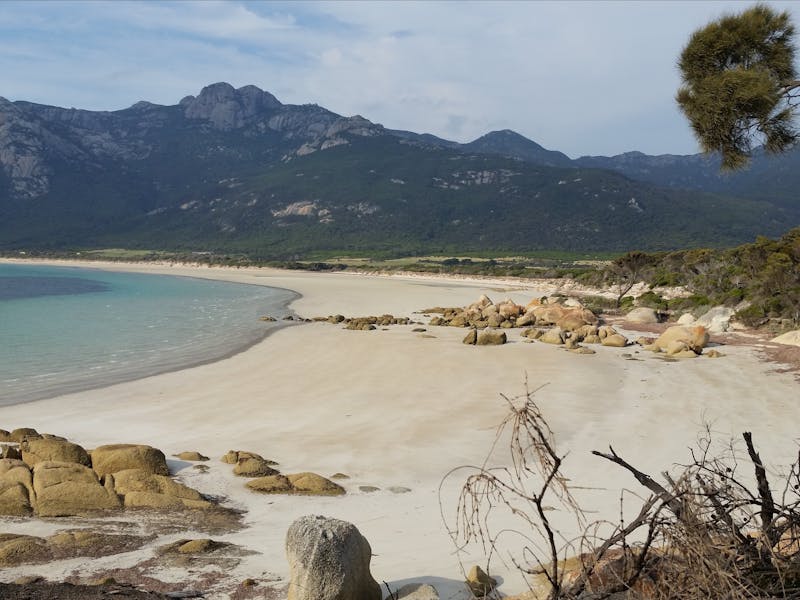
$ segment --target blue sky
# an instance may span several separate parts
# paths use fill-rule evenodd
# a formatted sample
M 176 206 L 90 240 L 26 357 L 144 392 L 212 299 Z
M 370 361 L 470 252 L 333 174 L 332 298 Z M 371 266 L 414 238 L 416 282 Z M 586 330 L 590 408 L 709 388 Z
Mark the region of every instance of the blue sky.
M 652 154 L 697 152 L 697 145 L 673 100 L 679 81 L 676 60 L 690 33 L 715 17 L 751 6 L 749 2 L 700 1 L 554 2 L 251 2 L 229 1 L 131 2 L 0 1 L 0 97 L 95 110 L 117 110 L 141 100 L 170 105 L 212 82 L 226 81 L 238 87 L 250 83 L 269 91 L 285 103 L 316 103 L 343 115 L 360 115 L 391 128 L 428 132 L 464 143 L 494 129 L 510 128 L 548 147 L 575 156 L 640 150 Z M 770 2 L 770 6 L 790 11 L 800 27 L 800 2 Z

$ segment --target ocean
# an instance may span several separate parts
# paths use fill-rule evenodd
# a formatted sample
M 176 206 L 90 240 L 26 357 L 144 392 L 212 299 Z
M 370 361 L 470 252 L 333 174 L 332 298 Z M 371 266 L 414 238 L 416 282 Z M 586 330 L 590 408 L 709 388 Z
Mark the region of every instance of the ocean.
M 259 316 L 271 315 L 279 318 L 291 312 L 285 306 L 298 295 L 289 290 L 176 276 L 112 272 L 97 269 L 18 264 L 0 264 L 0 405 L 15 404 L 98 387 L 217 360 L 249 347 L 283 324 L 260 321 Z

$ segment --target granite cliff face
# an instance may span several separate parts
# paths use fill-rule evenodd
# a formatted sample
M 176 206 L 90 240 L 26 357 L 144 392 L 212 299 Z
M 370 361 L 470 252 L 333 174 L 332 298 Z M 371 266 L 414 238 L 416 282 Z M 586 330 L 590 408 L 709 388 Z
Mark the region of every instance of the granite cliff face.
M 185 131 L 194 128 L 199 132 L 237 132 L 252 139 L 263 135 L 271 145 L 279 141 L 288 155 L 301 155 L 348 143 L 346 136 L 369 136 L 381 134 L 384 129 L 359 116 L 346 118 L 314 105 L 284 105 L 271 94 L 251 85 L 237 89 L 223 82 L 207 86 L 196 96 L 187 96 L 176 106 L 163 106 L 141 101 L 127 109 L 110 112 L 67 109 L 24 102 L 12 102 L 0 97 L 0 165 L 11 182 L 11 195 L 17 199 L 34 199 L 49 192 L 54 161 L 100 168 L 107 162 L 137 161 L 148 158 L 162 141 L 160 137 L 176 127 Z
M 194 119 L 205 120 L 214 128 L 225 131 L 240 128 L 251 122 L 255 118 L 279 108 L 283 105 L 272 95 L 252 85 L 243 87 L 237 90 L 227 83 L 222 82 L 206 86 L 197 97 L 187 96 L 180 101 L 179 105 L 184 108 L 184 116 L 188 119 Z

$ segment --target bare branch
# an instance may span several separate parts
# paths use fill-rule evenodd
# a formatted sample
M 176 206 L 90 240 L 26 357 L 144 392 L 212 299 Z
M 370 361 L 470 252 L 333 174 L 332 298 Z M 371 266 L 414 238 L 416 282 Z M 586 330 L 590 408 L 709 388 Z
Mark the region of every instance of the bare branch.
M 753 444 L 751 432 L 743 432 L 743 437 L 745 441 L 750 458 L 754 465 L 759 495 L 761 499 L 761 529 L 767 540 L 769 540 L 771 548 L 778 540 L 773 523 L 773 519 L 775 511 L 775 506 L 771 490 L 766 476 L 766 472 L 760 457 Z
M 612 447 L 609 445 L 610 454 L 602 453 L 598 451 L 592 451 L 592 454 L 604 458 L 621 466 L 633 474 L 639 483 L 651 491 L 664 502 L 679 519 L 682 511 L 681 503 L 675 496 L 671 494 L 662 486 L 654 480 L 649 475 L 638 470 L 616 454 Z

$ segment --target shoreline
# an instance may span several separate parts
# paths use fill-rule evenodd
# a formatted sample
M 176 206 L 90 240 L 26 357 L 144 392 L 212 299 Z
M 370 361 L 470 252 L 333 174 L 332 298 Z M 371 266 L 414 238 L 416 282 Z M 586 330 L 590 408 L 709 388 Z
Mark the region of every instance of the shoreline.
M 413 333 L 413 326 L 395 326 L 370 332 L 348 331 L 323 322 L 283 328 L 244 352 L 209 364 L 83 392 L 0 409 L 0 428 L 31 427 L 65 436 L 85 447 L 117 442 L 147 443 L 168 454 L 194 449 L 211 457 L 209 473 L 201 474 L 180 461 L 170 461 L 180 480 L 206 494 L 226 497 L 226 505 L 245 510 L 246 529 L 221 538 L 253 552 L 225 575 L 235 582 L 264 573 L 283 582 L 288 573 L 282 539 L 292 520 L 304 514 L 324 514 L 354 523 L 373 546 L 372 575 L 396 588 L 411 582 L 433 582 L 443 598 L 462 598 L 461 565 L 486 564 L 484 551 L 472 545 L 457 554 L 449 536 L 461 476 L 442 478 L 457 465 L 483 464 L 494 443 L 497 426 L 508 413 L 503 396 L 520 396 L 527 380 L 536 397 L 556 436 L 560 454 L 569 453 L 563 471 L 580 489 L 577 496 L 592 517 L 619 518 L 619 489 L 643 493 L 624 471 L 591 458 L 589 451 L 609 446 L 654 476 L 684 458 L 707 420 L 721 442 L 750 429 L 763 458 L 770 464 L 789 463 L 796 456 L 797 381 L 790 375 L 775 373 L 747 346 L 724 346 L 725 358 L 667 362 L 631 349 L 597 348 L 597 355 L 583 357 L 541 343 L 525 344 L 514 332 L 504 347 L 463 346 L 464 329 L 425 326 L 427 333 Z M 485 292 L 498 302 L 505 294 L 525 303 L 543 290 L 513 282 L 295 272 L 273 270 L 161 267 L 167 274 L 190 273 L 290 289 L 302 294 L 289 307 L 304 318 L 339 313 L 349 316 L 389 313 L 404 317 L 429 306 L 464 306 Z M 347 495 L 337 498 L 261 496 L 249 491 L 218 458 L 230 449 L 251 450 L 278 461 L 282 472 L 347 473 Z M 95 566 L 90 562 L 16 567 L 3 574 L 6 579 L 37 573 L 56 579 L 75 572 L 89 576 Z M 493 574 L 504 580 L 500 590 L 510 594 L 526 590 L 514 568 L 493 562 Z M 557 510 L 552 516 L 567 538 L 575 528 L 568 515 Z M 149 557 L 153 547 L 105 562 L 113 564 Z M 34 523 L 14 522 L 16 531 L 35 531 Z M 512 518 L 498 517 L 498 525 L 520 527 Z M 509 464 L 498 449 L 490 464 Z M 392 493 L 391 488 L 408 488 L 408 493 Z
M 274 323 L 264 323 L 264 330 L 244 343 L 240 343 L 223 352 L 205 356 L 187 356 L 186 360 L 176 365 L 161 366 L 157 365 L 140 365 L 138 369 L 109 374 L 90 380 L 69 381 L 58 383 L 45 390 L 31 392 L 28 396 L 8 402 L 2 399 L 0 405 L 5 406 L 30 403 L 66 395 L 84 392 L 191 368 L 210 364 L 230 358 L 249 349 L 262 342 L 275 332 L 283 328 L 298 325 L 298 322 L 285 321 L 278 318 Z M 91 267 L 77 261 L 54 261 L 31 259 L 0 259 L 0 264 L 30 264 L 46 266 L 115 272 L 129 272 L 178 277 L 202 280 L 218 280 L 216 279 L 189 274 L 165 273 L 150 271 L 117 269 L 109 268 L 105 265 L 98 267 Z M 257 285 L 261 287 L 269 287 L 290 297 L 278 303 L 276 310 L 292 314 L 290 305 L 303 296 L 292 289 L 274 287 L 259 283 L 247 283 L 231 282 L 241 285 Z M 136 262 L 127 266 L 139 266 Z
M 120 261 L 55 258 L 20 258 L 0 257 L 0 263 L 19 264 L 39 264 L 55 266 L 70 266 L 89 269 L 94 268 L 114 271 L 137 272 L 154 272 L 167 275 L 175 274 L 171 270 L 194 269 L 203 273 L 247 273 L 276 274 L 341 275 L 351 276 L 396 279 L 406 279 L 410 281 L 434 281 L 462 283 L 476 286 L 495 285 L 539 290 L 545 295 L 563 294 L 580 296 L 585 295 L 598 295 L 611 299 L 616 298 L 615 293 L 596 288 L 589 287 L 569 279 L 557 279 L 506 277 L 498 277 L 486 275 L 468 275 L 452 273 L 424 273 L 412 271 L 366 271 L 355 269 L 319 272 L 255 266 L 237 267 L 200 263 L 165 261 Z M 666 297 L 674 297 L 686 293 L 680 288 L 663 288 Z M 180 274 L 180 276 L 210 279 L 218 279 L 213 276 L 205 276 L 198 273 L 193 275 Z M 636 293 L 646 288 L 645 284 L 638 284 L 631 290 Z
M 166 367 L 160 370 L 133 372 L 116 376 L 107 380 L 98 380 L 94 382 L 80 382 L 72 384 L 59 384 L 59 390 L 44 392 L 43 396 L 28 398 L 0 404 L 0 406 L 13 406 L 23 404 L 28 404 L 60 397 L 114 386 L 139 380 L 211 364 L 231 358 L 250 349 L 266 340 L 269 336 L 281 329 L 298 325 L 301 323 L 274 323 L 265 330 L 262 335 L 221 355 L 198 360 L 192 360 L 180 365 Z

